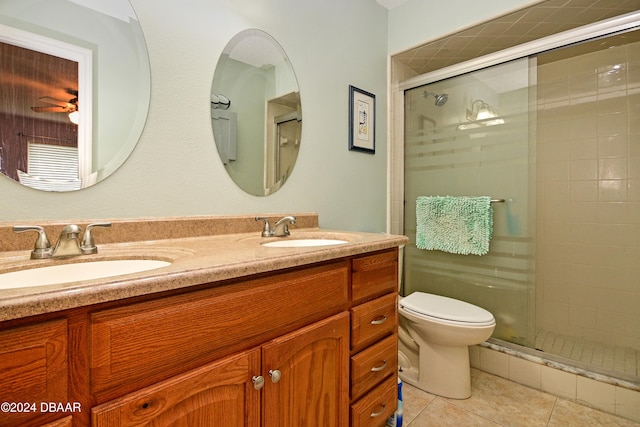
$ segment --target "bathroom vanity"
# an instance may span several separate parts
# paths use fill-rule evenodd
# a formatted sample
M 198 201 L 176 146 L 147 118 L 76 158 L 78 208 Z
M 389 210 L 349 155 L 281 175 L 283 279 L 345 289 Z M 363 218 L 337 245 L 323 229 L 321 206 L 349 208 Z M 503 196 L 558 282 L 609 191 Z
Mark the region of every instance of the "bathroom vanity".
M 226 224 L 225 229 L 243 232 L 194 237 L 178 237 L 102 244 L 110 231 L 95 234 L 102 258 L 159 258 L 172 261 L 168 267 L 123 276 L 31 288 L 0 290 L 0 400 L 3 404 L 0 425 L 55 426 L 223 425 L 228 426 L 383 426 L 397 406 L 397 299 L 398 247 L 406 243 L 406 237 L 378 234 L 324 231 L 313 227 L 291 230 L 292 238 L 345 239 L 348 243 L 330 246 L 267 248 L 259 233 Z M 0 273 L 23 265 L 29 251 L 0 252 Z M 131 224 L 115 222 L 112 230 L 124 229 Z M 254 231 L 257 226 L 242 218 Z

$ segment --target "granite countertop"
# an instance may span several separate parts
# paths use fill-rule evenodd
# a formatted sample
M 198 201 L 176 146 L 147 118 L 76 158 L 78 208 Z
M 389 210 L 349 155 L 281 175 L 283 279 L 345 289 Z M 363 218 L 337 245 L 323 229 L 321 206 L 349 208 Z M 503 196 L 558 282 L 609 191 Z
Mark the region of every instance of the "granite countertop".
M 98 279 L 43 286 L 0 290 L 0 321 L 25 317 L 149 294 L 185 288 L 191 286 L 295 267 L 396 247 L 407 243 L 408 239 L 403 236 L 383 234 L 335 231 L 316 228 L 305 228 L 291 230 L 291 236 L 284 238 L 262 238 L 259 232 L 226 234 L 207 236 L 175 238 L 144 241 L 98 244 L 99 253 L 66 259 L 44 260 L 30 260 L 30 250 L 0 252 L 0 273 L 34 267 L 70 263 L 120 259 L 153 259 L 171 261 L 169 266 L 143 272 Z M 346 244 L 328 246 L 281 248 L 265 247 L 260 244 L 274 239 L 318 238 L 347 240 Z

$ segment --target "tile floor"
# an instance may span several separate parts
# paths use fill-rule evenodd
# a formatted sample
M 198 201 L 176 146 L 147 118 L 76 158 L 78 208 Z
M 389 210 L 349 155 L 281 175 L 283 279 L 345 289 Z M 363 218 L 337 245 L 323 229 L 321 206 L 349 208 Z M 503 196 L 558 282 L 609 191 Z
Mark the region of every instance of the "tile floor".
M 476 369 L 472 369 L 472 397 L 465 400 L 448 399 L 432 395 L 407 384 L 403 383 L 403 426 L 408 427 L 467 427 L 533 427 L 537 426 L 548 427 L 585 427 L 608 426 L 640 427 L 640 423 L 635 422 L 599 411 L 516 383 Z

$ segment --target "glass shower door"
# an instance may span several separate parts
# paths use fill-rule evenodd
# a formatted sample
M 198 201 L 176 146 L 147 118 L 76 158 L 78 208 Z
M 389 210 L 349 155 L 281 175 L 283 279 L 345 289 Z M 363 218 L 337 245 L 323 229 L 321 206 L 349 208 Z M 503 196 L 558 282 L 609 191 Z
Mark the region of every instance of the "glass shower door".
M 534 338 L 534 242 L 535 190 L 533 131 L 535 127 L 535 115 L 530 115 L 530 103 L 535 101 L 529 82 L 533 60 L 523 59 L 411 89 L 405 92 L 405 233 L 411 240 L 405 249 L 403 294 L 420 291 L 456 298 L 482 307 L 492 312 L 497 322 L 494 337 L 519 344 L 532 345 Z M 488 255 L 459 255 L 440 251 L 420 250 L 415 247 L 417 196 L 487 196 L 505 201 L 493 203 L 493 234 Z

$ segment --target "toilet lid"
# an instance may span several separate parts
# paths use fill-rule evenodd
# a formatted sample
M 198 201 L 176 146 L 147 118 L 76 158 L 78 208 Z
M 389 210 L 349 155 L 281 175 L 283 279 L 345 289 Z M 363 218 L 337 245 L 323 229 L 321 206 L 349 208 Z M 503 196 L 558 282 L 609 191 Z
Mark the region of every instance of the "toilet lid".
M 420 292 L 414 292 L 400 301 L 400 305 L 412 311 L 428 316 L 448 320 L 469 323 L 489 323 L 494 322 L 494 317 L 490 312 L 482 308 L 466 302 L 450 298 L 437 295 Z

